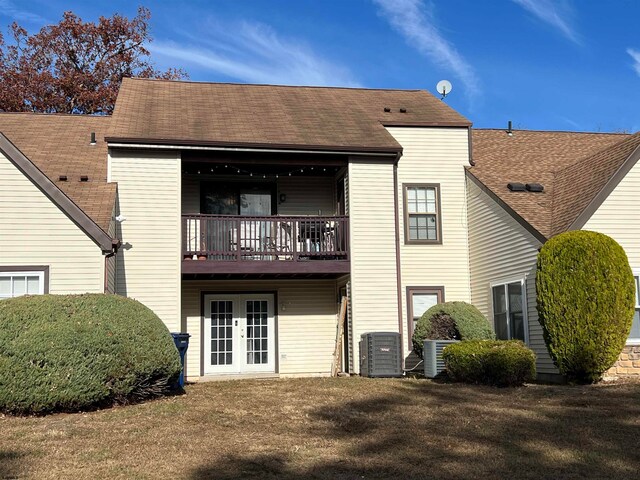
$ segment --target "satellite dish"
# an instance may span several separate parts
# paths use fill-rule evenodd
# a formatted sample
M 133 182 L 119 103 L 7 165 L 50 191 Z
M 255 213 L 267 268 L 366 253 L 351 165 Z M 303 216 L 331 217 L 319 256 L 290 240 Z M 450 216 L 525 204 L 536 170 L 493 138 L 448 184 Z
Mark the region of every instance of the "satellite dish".
M 447 80 L 442 80 L 437 83 L 436 87 L 437 91 L 442 95 L 441 99 L 443 99 L 451 92 L 452 88 L 452 87 L 451 83 Z

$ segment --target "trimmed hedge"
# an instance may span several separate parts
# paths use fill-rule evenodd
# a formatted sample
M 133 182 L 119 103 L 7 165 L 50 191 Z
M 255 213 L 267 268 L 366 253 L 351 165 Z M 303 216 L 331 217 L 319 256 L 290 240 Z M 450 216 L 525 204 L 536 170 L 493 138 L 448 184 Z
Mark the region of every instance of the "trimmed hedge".
M 425 339 L 444 340 L 493 340 L 495 336 L 491 325 L 485 316 L 474 306 L 468 303 L 460 301 L 439 303 L 427 310 L 417 322 L 412 338 L 413 350 L 419 357 L 423 358 L 423 345 Z
M 516 340 L 505 341 L 497 340 L 472 340 L 449 345 L 443 350 L 443 357 L 449 377 L 456 381 L 497 386 L 501 387 L 522 385 L 526 382 L 534 380 L 536 375 L 536 358 L 534 352 L 525 346 L 523 342 Z
M 538 256 L 536 281 L 538 313 L 544 336 L 551 357 L 561 373 L 566 375 L 570 382 L 592 383 L 601 379 L 604 372 L 614 364 L 625 345 L 633 320 L 635 301 L 635 282 L 625 251 L 615 240 L 603 234 L 587 231 L 572 231 L 554 237 L 544 244 Z
M 173 387 L 181 368 L 179 355 L 167 328 L 151 310 L 135 300 L 113 295 L 87 294 L 83 295 L 49 295 L 27 296 L 0 301 L 0 411 L 17 414 L 42 414 L 55 411 L 76 411 L 134 401 L 166 393 Z

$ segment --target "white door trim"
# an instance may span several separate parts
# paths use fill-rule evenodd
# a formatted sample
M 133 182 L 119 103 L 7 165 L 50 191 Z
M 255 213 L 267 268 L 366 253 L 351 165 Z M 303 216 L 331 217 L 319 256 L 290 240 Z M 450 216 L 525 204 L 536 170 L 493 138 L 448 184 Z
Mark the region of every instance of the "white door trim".
M 276 337 L 275 298 L 274 293 L 257 293 L 251 294 L 221 293 L 204 295 L 203 330 L 203 375 L 210 375 L 269 373 L 276 373 Z M 212 302 L 225 302 L 224 308 L 224 314 L 220 314 L 217 320 L 224 322 L 223 326 L 217 325 L 217 333 L 221 333 L 222 340 L 218 340 L 219 351 L 216 356 L 216 361 L 227 362 L 231 360 L 229 364 L 219 365 L 212 364 Z M 247 311 L 260 305 L 248 306 L 249 301 L 266 301 L 266 326 L 260 325 L 265 319 L 255 318 L 253 312 Z M 266 358 L 260 351 L 252 352 L 255 347 L 261 348 L 266 346 Z M 266 363 L 253 363 L 254 359 L 260 362 L 266 359 Z M 257 320 L 258 325 L 249 325 Z M 231 305 L 231 313 L 226 312 Z M 260 338 L 266 335 L 266 339 Z

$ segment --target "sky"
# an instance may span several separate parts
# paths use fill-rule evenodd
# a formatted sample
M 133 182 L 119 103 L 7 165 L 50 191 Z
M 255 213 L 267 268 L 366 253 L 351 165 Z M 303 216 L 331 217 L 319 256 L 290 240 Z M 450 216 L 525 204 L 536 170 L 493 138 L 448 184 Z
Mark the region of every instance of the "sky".
M 515 128 L 549 130 L 634 132 L 640 130 L 640 37 L 637 22 L 640 17 L 640 0 L 288 0 L 120 1 L 0 0 L 0 26 L 5 27 L 15 20 L 32 33 L 47 24 L 59 22 L 64 11 L 71 10 L 86 21 L 117 13 L 133 17 L 139 4 L 151 9 L 152 59 L 158 68 L 182 67 L 193 81 L 361 87 L 368 88 L 425 89 L 437 95 L 436 83 L 448 79 L 454 87 L 444 101 L 471 120 L 476 128 L 505 128 L 510 119 Z

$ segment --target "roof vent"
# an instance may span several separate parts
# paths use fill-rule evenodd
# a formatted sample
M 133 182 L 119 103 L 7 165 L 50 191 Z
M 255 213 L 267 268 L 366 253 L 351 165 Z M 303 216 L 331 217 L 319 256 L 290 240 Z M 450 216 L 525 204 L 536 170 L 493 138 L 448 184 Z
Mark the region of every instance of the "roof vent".
M 513 182 L 509 183 L 508 182 L 507 186 L 510 191 L 525 191 L 526 189 L 525 185 L 521 183 Z
M 407 112 L 406 108 L 400 108 L 400 113 L 407 113 Z
M 512 122 L 510 119 L 508 122 L 508 126 L 506 132 L 508 135 L 509 136 L 513 136 Z
M 91 132 L 90 140 L 90 144 L 93 145 L 97 144 L 96 143 L 96 134 L 95 132 Z
M 83 182 L 87 182 L 89 181 L 89 177 L 87 175 L 84 175 L 80 176 L 80 181 Z
M 67 175 L 60 175 L 59 177 L 59 181 L 64 182 L 66 182 L 68 178 Z
M 389 107 L 384 107 L 384 112 L 391 112 L 391 108 Z
M 526 189 L 531 192 L 543 192 L 544 190 L 544 186 L 538 183 L 527 183 L 526 185 Z

